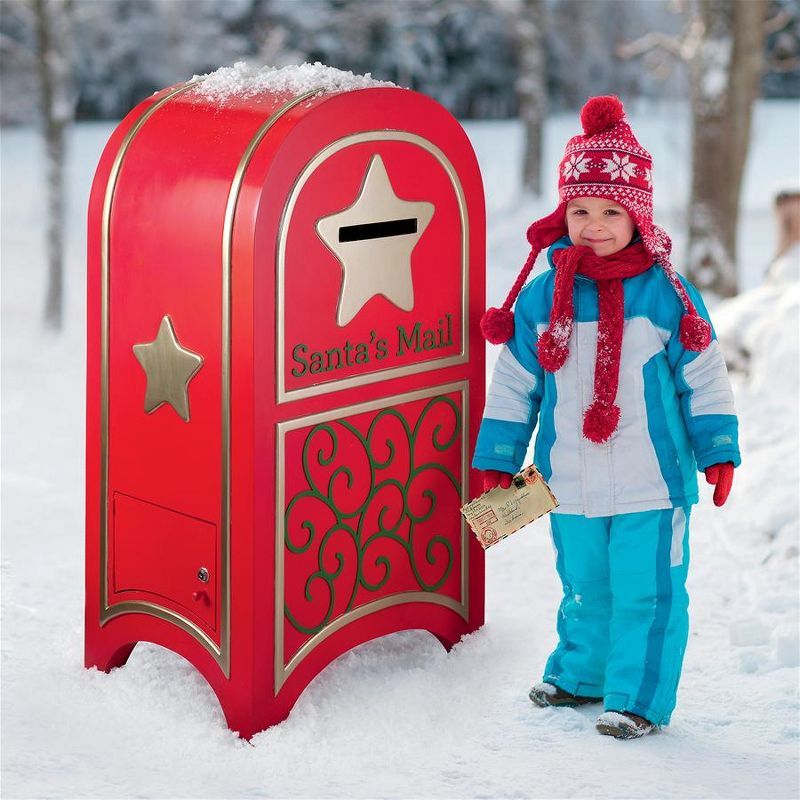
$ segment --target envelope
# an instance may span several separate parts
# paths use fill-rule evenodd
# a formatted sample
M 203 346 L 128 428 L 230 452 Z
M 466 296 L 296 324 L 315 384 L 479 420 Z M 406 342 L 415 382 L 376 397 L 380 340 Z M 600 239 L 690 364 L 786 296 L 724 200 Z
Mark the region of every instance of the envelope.
M 462 514 L 484 549 L 486 549 L 557 507 L 558 502 L 539 472 L 535 465 L 530 465 L 514 476 L 508 490 L 498 486 L 484 493 L 461 508 Z

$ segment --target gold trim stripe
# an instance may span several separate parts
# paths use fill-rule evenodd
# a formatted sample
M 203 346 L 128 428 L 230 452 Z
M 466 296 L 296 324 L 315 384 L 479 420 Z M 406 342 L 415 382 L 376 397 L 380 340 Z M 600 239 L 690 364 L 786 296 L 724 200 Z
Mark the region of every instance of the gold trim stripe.
M 350 623 L 378 610 L 410 602 L 427 602 L 448 607 L 460 615 L 467 622 L 469 618 L 469 537 L 465 520 L 460 516 L 461 544 L 461 602 L 432 592 L 417 591 L 398 593 L 381 598 L 352 610 L 338 617 L 304 643 L 287 664 L 284 664 L 284 603 L 285 587 L 284 564 L 284 515 L 286 499 L 285 472 L 285 440 L 288 432 L 346 416 L 382 409 L 398 403 L 405 403 L 460 391 L 462 397 L 461 466 L 461 504 L 467 503 L 469 489 L 468 452 L 469 430 L 469 381 L 464 380 L 351 405 L 276 424 L 276 490 L 275 545 L 274 692 L 276 696 L 299 663 L 327 638 Z
M 286 113 L 300 103 L 318 93 L 317 88 L 292 99 L 276 110 L 258 129 L 242 155 L 233 179 L 225 212 L 222 242 L 222 329 L 223 333 L 222 364 L 222 495 L 221 521 L 224 543 L 222 549 L 223 599 L 221 633 L 225 646 L 221 665 L 227 678 L 230 672 L 229 654 L 230 632 L 230 458 L 230 395 L 231 279 L 233 231 L 235 212 L 245 173 L 258 146 L 272 126 Z
M 199 640 L 208 649 L 213 652 L 219 653 L 219 649 L 214 641 L 198 626 L 182 615 L 151 602 L 145 601 L 125 601 L 109 607 L 108 612 L 103 621 L 104 623 L 115 617 L 130 613 L 147 613 L 174 624 Z
M 170 100 L 193 87 L 195 83 L 191 82 L 172 90 L 146 110 L 136 121 L 124 137 L 110 170 L 104 198 L 101 228 L 101 443 L 100 508 L 100 539 L 101 603 L 100 625 L 109 620 L 108 591 L 107 585 L 108 565 L 107 538 L 108 534 L 108 457 L 109 417 L 109 329 L 110 271 L 110 218 L 113 199 L 122 163 L 133 140 L 149 118 Z
M 335 619 L 318 633 L 305 642 L 285 666 L 282 684 L 286 681 L 301 661 L 314 649 L 330 636 L 355 621 L 383 609 L 406 603 L 428 603 L 444 606 L 459 614 L 466 619 L 463 605 L 452 598 L 447 596 L 423 591 L 415 591 L 387 596 L 358 607 Z

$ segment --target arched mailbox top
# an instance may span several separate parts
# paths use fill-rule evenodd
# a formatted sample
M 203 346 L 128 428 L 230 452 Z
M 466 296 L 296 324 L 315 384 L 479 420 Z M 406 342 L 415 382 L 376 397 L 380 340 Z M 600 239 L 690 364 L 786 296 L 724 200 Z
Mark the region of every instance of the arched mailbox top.
M 264 179 L 257 223 L 265 230 L 256 234 L 256 282 L 263 282 L 265 296 L 274 301 L 276 402 L 281 403 L 469 360 L 469 292 L 471 263 L 482 256 L 483 210 L 480 180 L 472 149 L 461 127 L 442 107 L 417 93 L 395 89 L 369 89 L 325 98 L 294 124 L 287 118 L 285 134 L 265 143 L 267 150 L 280 143 Z M 259 271 L 264 263 L 275 264 L 269 276 Z M 480 244 L 470 234 L 477 230 Z
M 108 249 L 140 247 L 145 227 L 161 261 L 175 242 L 184 257 L 171 252 L 167 267 L 184 286 L 198 270 L 218 271 L 224 296 L 230 296 L 232 275 L 250 271 L 259 321 L 275 327 L 275 401 L 279 403 L 360 385 L 428 367 L 462 363 L 469 358 L 468 316 L 470 263 L 483 258 L 483 192 L 476 159 L 464 130 L 442 106 L 422 94 L 390 86 L 339 92 L 294 94 L 263 92 L 252 96 L 205 97 L 200 83 L 166 90 L 133 110 L 113 136 L 98 170 L 95 191 L 104 191 Z M 109 254 L 108 270 L 126 268 Z

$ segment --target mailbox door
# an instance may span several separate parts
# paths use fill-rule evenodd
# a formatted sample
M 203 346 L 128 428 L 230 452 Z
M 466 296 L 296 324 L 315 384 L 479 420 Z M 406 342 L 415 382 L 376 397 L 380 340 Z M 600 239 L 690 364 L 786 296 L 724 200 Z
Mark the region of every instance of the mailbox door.
M 274 628 L 272 692 L 293 695 L 332 657 L 363 639 L 405 627 L 426 627 L 451 643 L 483 621 L 483 554 L 460 517 L 459 508 L 476 491 L 468 464 L 484 396 L 483 344 L 475 338 L 483 305 L 483 195 L 474 155 L 461 127 L 434 101 L 404 90 L 367 90 L 323 98 L 277 127 L 254 158 L 251 180 L 266 180 L 257 219 L 254 260 L 256 399 L 256 495 L 268 498 L 275 516 L 263 522 L 273 530 L 274 618 L 264 622 Z M 275 271 L 261 267 L 273 258 Z M 258 453 L 270 454 L 261 466 Z

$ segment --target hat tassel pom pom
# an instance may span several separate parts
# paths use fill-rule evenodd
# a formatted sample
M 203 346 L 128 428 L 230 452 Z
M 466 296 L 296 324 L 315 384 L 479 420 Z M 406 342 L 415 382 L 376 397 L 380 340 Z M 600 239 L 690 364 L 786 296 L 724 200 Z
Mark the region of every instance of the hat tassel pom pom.
M 560 344 L 549 329 L 540 334 L 538 341 L 537 354 L 538 360 L 543 369 L 551 373 L 559 370 L 564 364 L 569 354 L 569 347 L 565 344 Z
M 711 327 L 709 323 L 701 317 L 695 314 L 690 314 L 684 316 L 681 320 L 679 334 L 679 339 L 685 348 L 692 351 L 703 351 L 708 347 L 711 341 Z
M 583 434 L 585 438 L 595 443 L 600 444 L 608 440 L 616 430 L 620 419 L 620 408 L 615 404 L 607 404 L 600 401 L 594 401 L 585 412 L 583 426 Z
M 512 338 L 514 331 L 514 315 L 512 311 L 508 309 L 491 307 L 484 314 L 480 322 L 480 328 L 483 335 L 486 340 L 493 344 L 503 344 Z

